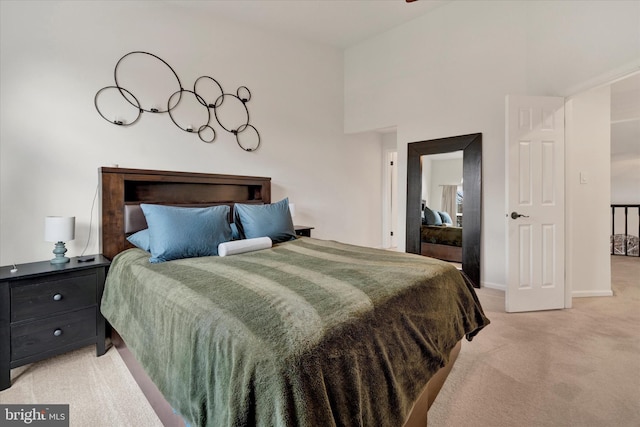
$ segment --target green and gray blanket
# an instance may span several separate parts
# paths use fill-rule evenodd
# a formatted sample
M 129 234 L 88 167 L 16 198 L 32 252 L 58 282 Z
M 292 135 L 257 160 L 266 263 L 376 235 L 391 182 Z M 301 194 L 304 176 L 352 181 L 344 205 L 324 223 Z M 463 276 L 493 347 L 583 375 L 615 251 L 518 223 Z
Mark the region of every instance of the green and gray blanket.
M 421 242 L 444 245 L 462 247 L 462 227 L 435 226 L 421 225 Z
M 448 361 L 448 353 L 465 334 L 469 340 L 488 323 L 474 292 L 448 263 L 420 256 L 308 238 L 302 238 L 264 250 L 226 257 L 202 257 L 150 264 L 148 252 L 132 248 L 115 257 L 109 271 L 100 311 L 128 344 L 129 348 L 170 403 L 192 426 L 401 426 L 428 379 Z

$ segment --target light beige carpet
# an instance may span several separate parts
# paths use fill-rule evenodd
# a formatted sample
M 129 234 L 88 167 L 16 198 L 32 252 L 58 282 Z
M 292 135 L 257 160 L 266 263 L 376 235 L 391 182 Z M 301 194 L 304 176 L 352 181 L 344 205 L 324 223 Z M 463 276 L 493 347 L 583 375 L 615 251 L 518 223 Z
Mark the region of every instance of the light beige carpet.
M 614 256 L 612 260 L 612 279 L 613 297 L 573 298 L 573 309 L 530 313 L 508 314 L 504 312 L 504 292 L 483 288 L 477 292 L 491 323 L 471 342 L 465 342 L 455 366 L 429 413 L 429 427 L 524 426 L 578 426 L 583 427 L 640 426 L 640 258 Z
M 100 427 L 123 427 L 127 426 L 146 427 L 157 427 L 162 425 L 117 352 L 113 347 L 104 355 L 96 358 L 94 345 L 12 370 L 12 387 L 0 393 L 0 404 L 69 404 L 70 426 L 85 427 L 91 426 Z
M 615 297 L 577 298 L 573 300 L 574 309 L 532 313 L 508 314 L 504 312 L 504 293 L 489 289 L 479 289 L 478 294 L 492 323 L 470 343 L 464 342 L 458 361 L 429 413 L 429 427 L 513 427 L 578 426 L 583 427 L 640 426 L 640 258 L 612 257 L 613 287 Z M 64 355 L 12 370 L 13 387 L 0 393 L 0 403 L 70 403 L 71 426 L 128 426 L 153 427 L 161 425 L 114 348 L 105 355 L 96 359 L 94 347 L 87 347 Z

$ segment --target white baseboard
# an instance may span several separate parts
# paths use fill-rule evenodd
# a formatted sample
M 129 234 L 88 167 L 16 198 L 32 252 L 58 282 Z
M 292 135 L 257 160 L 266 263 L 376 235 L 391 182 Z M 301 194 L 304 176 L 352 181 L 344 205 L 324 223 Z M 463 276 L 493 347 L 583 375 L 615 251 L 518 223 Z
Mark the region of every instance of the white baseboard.
M 599 291 L 574 291 L 572 292 L 572 296 L 573 298 L 594 297 L 606 297 L 613 296 L 613 291 L 609 290 L 603 290 Z
M 613 291 L 609 290 L 602 290 L 600 291 L 573 291 L 571 295 L 573 298 L 594 297 L 606 297 L 613 296 Z M 487 282 L 482 282 L 480 286 L 501 291 L 506 292 L 506 286 L 504 285 Z
M 498 284 L 487 282 L 481 282 L 481 286 L 486 288 L 499 290 L 505 292 L 506 292 L 506 287 L 507 286 Z
M 613 291 L 609 290 L 605 290 L 593 291 L 583 290 L 585 291 L 572 291 L 572 298 L 595 297 L 608 297 L 613 296 Z M 493 289 L 501 291 L 506 292 L 506 285 L 504 285 L 488 282 L 481 282 L 481 286 L 489 289 Z

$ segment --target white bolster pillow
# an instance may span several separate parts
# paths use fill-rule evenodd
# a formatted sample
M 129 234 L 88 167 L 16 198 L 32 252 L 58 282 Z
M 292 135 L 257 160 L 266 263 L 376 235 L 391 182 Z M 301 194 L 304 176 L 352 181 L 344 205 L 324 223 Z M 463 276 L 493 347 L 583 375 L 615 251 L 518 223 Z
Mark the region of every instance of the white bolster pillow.
M 272 247 L 272 240 L 268 237 L 261 237 L 257 238 L 253 238 L 223 242 L 218 245 L 218 255 L 222 257 L 226 256 L 264 249 Z

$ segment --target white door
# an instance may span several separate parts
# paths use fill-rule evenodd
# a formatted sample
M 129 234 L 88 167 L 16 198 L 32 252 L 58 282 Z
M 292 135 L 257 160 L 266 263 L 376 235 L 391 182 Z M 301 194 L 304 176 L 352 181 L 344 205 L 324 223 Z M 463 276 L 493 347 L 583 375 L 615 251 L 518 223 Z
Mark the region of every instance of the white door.
M 564 98 L 554 97 L 508 96 L 506 102 L 506 167 L 507 287 L 505 303 L 507 312 L 517 312 L 565 308 L 564 279 L 564 123 Z
M 383 157 L 383 210 L 382 214 L 383 226 L 382 233 L 383 231 L 382 248 L 397 248 L 397 222 L 398 218 L 397 211 L 397 151 L 385 150 Z
M 390 248 L 397 248 L 397 231 L 396 233 L 398 219 L 397 212 L 397 152 L 395 151 L 390 153 L 390 179 L 391 183 L 390 190 L 390 216 L 391 220 L 390 229 Z

